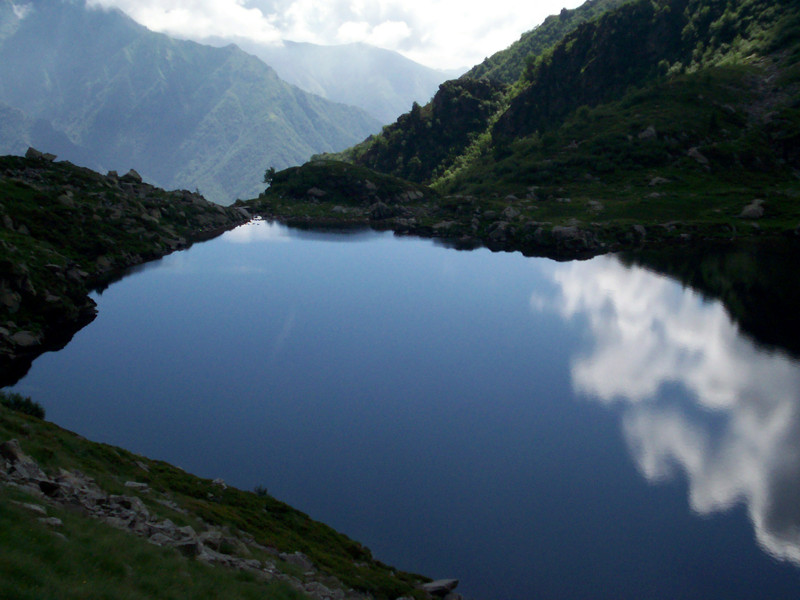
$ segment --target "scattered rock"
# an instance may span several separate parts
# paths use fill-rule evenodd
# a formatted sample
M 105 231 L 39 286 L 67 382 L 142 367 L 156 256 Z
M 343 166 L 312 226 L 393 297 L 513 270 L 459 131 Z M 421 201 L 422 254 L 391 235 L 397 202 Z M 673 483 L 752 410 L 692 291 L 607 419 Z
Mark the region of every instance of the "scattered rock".
M 295 552 L 291 554 L 283 553 L 279 555 L 281 559 L 288 563 L 299 567 L 305 571 L 311 571 L 314 567 L 313 563 L 301 552 Z
M 393 209 L 386 204 L 382 202 L 377 202 L 369 207 L 369 214 L 371 219 L 377 220 L 381 220 L 389 218 L 395 215 Z
M 124 181 L 139 183 L 143 182 L 141 175 L 134 169 L 130 169 L 121 179 Z
M 656 176 L 651 179 L 649 183 L 649 186 L 653 187 L 659 185 L 670 183 L 670 180 L 659 176 Z
M 459 582 L 457 579 L 441 579 L 424 584 L 420 587 L 425 591 L 431 595 L 443 597 L 447 595 L 457 587 Z
M 503 219 L 507 221 L 511 221 L 519 217 L 521 213 L 519 210 L 511 206 L 508 206 L 503 210 L 502 215 Z
M 123 485 L 127 488 L 136 490 L 141 491 L 145 491 L 149 489 L 149 485 L 147 483 L 131 481 L 128 481 Z
M 314 198 L 321 198 L 327 195 L 327 192 L 323 190 L 316 187 L 313 187 L 307 190 L 306 194 Z
M 600 212 L 600 211 L 604 210 L 604 206 L 600 201 L 594 200 L 589 200 L 588 203 L 587 203 L 590 209 L 596 212 Z
M 444 232 L 448 231 L 458 224 L 457 222 L 453 221 L 444 221 L 437 223 L 432 227 L 434 231 L 439 232 Z
M 641 140 L 651 140 L 657 138 L 657 133 L 655 128 L 652 124 L 638 134 L 638 138 Z
M 47 516 L 47 511 L 43 506 L 36 504 L 29 503 L 19 502 L 14 501 L 13 503 L 18 505 L 30 511 L 43 516 Z
M 758 219 L 764 216 L 764 207 L 763 209 L 764 199 L 756 199 L 744 207 L 739 215 L 740 218 L 747 219 Z
M 56 155 L 48 153 L 43 153 L 39 151 L 32 147 L 29 147 L 26 152 L 25 157 L 29 159 L 38 160 L 43 160 L 49 162 L 53 162 L 57 157 Z
M 74 208 L 75 204 L 74 200 L 67 194 L 63 194 L 58 197 L 58 202 L 64 206 L 70 208 Z
M 29 331 L 19 331 L 11 336 L 11 340 L 18 346 L 22 348 L 29 348 L 38 345 L 40 341 L 36 335 Z
M 580 252 L 585 252 L 596 249 L 599 245 L 593 233 L 574 225 L 566 226 L 554 226 L 551 232 L 553 240 L 557 249 L 561 251 Z
M 687 152 L 687 156 L 688 156 L 696 161 L 700 164 L 704 166 L 708 166 L 709 160 L 699 151 L 697 147 L 692 147 Z
M 98 270 L 104 272 L 110 270 L 112 266 L 112 261 L 106 256 L 104 255 L 97 258 L 96 263 Z
M 345 590 L 341 583 L 329 576 L 320 576 L 311 560 L 302 552 L 282 553 L 257 543 L 253 537 L 241 531 L 233 538 L 210 524 L 202 524 L 208 529 L 198 534 L 192 526 L 179 527 L 168 519 L 160 520 L 150 512 L 138 496 L 110 495 L 99 488 L 94 480 L 77 471 L 60 470 L 57 476 L 49 477 L 39 467 L 37 463 L 23 452 L 17 439 L 0 443 L 0 482 L 13 485 L 37 496 L 47 496 L 49 501 L 84 513 L 117 528 L 147 539 L 153 544 L 174 549 L 185 556 L 214 565 L 251 572 L 264 579 L 277 578 L 287 583 L 299 592 L 316 600 L 368 600 L 367 596 L 352 590 Z M 269 560 L 261 561 L 247 557 L 251 547 L 301 568 L 305 574 L 303 580 L 283 573 Z M 52 528 L 63 527 L 62 521 L 55 517 L 47 517 L 46 508 L 38 504 L 15 502 L 33 513 L 39 521 Z M 142 489 L 139 482 L 126 482 L 126 488 Z M 233 549 L 238 555 L 226 554 L 225 548 Z M 53 535 L 66 539 L 60 532 L 52 531 Z

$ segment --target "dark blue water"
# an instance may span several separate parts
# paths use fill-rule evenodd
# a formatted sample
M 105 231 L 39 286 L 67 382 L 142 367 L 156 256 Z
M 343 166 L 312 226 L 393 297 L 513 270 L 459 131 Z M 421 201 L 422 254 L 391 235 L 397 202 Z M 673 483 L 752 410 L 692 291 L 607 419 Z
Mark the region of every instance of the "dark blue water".
M 461 580 L 460 593 L 479 600 L 523 598 L 708 599 L 800 597 L 800 366 L 779 352 L 765 352 L 740 335 L 720 304 L 707 301 L 675 282 L 608 257 L 568 264 L 485 251 L 458 252 L 424 241 L 374 233 L 344 235 L 302 234 L 261 222 L 171 256 L 115 284 L 98 297 L 99 317 L 62 351 L 41 357 L 16 389 L 41 402 L 51 420 L 94 440 L 108 442 L 248 490 L 262 484 L 274 495 L 369 546 L 377 558 L 403 569 Z

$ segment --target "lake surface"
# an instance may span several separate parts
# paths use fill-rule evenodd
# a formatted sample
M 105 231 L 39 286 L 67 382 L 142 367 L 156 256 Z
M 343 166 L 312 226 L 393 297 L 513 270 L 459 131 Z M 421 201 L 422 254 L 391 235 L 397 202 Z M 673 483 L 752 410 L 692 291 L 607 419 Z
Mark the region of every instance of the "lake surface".
M 482 250 L 460 252 L 425 241 L 377 233 L 312 234 L 258 221 L 154 263 L 98 294 L 99 316 L 62 351 L 41 356 L 15 389 L 42 403 L 51 421 L 97 441 L 108 442 L 244 489 L 265 486 L 271 494 L 367 545 L 384 562 L 436 578 L 460 578 L 459 593 L 478 600 L 528 598 L 690 599 L 800 597 L 800 364 L 782 351 L 764 349 L 739 333 L 721 304 L 706 299 L 677 282 L 609 256 L 568 264 Z

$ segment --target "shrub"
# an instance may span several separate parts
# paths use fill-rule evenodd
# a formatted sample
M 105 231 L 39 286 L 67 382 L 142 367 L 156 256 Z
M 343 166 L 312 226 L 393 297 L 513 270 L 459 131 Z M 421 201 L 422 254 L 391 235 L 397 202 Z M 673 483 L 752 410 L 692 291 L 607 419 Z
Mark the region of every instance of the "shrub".
M 17 393 L 8 393 L 0 391 L 0 404 L 12 410 L 32 416 L 39 419 L 45 419 L 45 410 L 39 403 Z

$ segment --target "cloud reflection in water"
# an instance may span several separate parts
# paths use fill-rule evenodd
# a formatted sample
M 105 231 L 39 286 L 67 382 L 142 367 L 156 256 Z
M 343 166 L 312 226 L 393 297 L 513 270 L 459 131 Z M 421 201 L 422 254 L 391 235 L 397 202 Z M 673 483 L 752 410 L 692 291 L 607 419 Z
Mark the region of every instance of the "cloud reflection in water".
M 249 222 L 233 229 L 225 233 L 222 239 L 230 243 L 237 243 L 246 244 L 254 242 L 273 241 L 289 241 L 289 235 L 285 227 L 278 224 L 264 220 L 260 218 L 256 218 Z
M 667 278 L 640 268 L 628 268 L 612 257 L 600 257 L 588 262 L 571 262 L 552 270 L 552 278 L 558 289 L 556 302 L 544 302 L 535 294 L 531 299 L 532 310 L 544 310 L 546 305 L 568 319 L 585 318 L 590 339 L 586 350 L 574 358 L 571 368 L 574 390 L 600 402 L 624 404 L 623 432 L 639 469 L 651 483 L 670 478 L 677 467 L 687 475 L 691 508 L 702 515 L 727 509 L 740 502 L 746 505 L 759 542 L 774 557 L 800 562 L 800 366 L 780 352 L 766 352 L 741 335 L 720 302 L 706 302 L 700 295 Z

